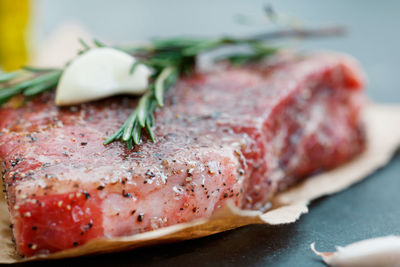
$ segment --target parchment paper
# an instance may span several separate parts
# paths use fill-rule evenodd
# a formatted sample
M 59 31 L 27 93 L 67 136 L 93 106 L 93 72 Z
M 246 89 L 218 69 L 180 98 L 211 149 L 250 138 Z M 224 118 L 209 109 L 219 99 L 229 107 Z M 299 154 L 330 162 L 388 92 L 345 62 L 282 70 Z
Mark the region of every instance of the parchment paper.
M 22 259 L 17 255 L 13 245 L 7 205 L 4 196 L 0 194 L 0 263 L 11 263 L 42 259 L 57 259 L 84 255 L 126 250 L 158 244 L 176 242 L 184 240 L 198 238 L 206 236 L 251 224 L 267 224 L 274 225 L 292 223 L 298 220 L 301 215 L 308 212 L 308 205 L 311 200 L 340 191 L 360 181 L 374 171 L 387 163 L 400 144 L 400 105 L 370 104 L 365 111 L 365 120 L 368 139 L 368 145 L 366 151 L 353 161 L 336 169 L 310 178 L 285 192 L 281 193 L 273 200 L 274 208 L 263 214 L 257 211 L 240 210 L 230 203 L 223 207 L 210 218 L 171 226 L 148 232 L 120 238 L 96 240 L 91 241 L 82 246 L 46 256 L 33 257 L 28 259 Z M 46 47 L 41 47 L 46 53 L 46 57 L 51 59 L 58 58 L 55 62 L 47 62 L 46 59 L 36 60 L 36 65 L 44 66 L 53 65 L 60 65 L 70 58 L 56 56 L 63 53 L 71 56 L 75 54 L 76 47 L 71 51 L 71 46 L 59 45 L 77 36 L 83 37 L 87 40 L 90 35 L 86 33 L 78 26 L 67 24 L 49 38 Z

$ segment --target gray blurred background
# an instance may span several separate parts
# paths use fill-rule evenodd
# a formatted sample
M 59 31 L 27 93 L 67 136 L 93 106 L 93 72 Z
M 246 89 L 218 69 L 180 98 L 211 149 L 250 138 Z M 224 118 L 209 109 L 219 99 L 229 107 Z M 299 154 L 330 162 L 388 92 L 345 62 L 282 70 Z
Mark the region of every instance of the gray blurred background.
M 379 1 L 375 0 L 356 0 L 348 1 L 328 0 L 324 1 L 314 0 L 305 0 L 301 1 L 291 0 L 270 1 L 256 0 L 251 1 L 239 0 L 198 1 L 190 0 L 149 0 L 145 1 L 131 0 L 108 1 L 104 0 L 87 0 L 83 1 L 73 0 L 35 0 L 33 13 L 35 38 L 39 43 L 64 22 L 73 21 L 82 24 L 88 31 L 101 40 L 119 43 L 140 40 L 146 40 L 153 37 L 167 37 L 179 35 L 191 35 L 214 36 L 225 34 L 245 35 L 272 29 L 272 24 L 268 22 L 263 11 L 264 6 L 269 3 L 278 11 L 298 18 L 307 26 L 320 26 L 338 24 L 346 26 L 349 31 L 348 37 L 306 41 L 299 46 L 307 48 L 337 50 L 352 54 L 360 61 L 369 77 L 368 93 L 374 100 L 389 102 L 400 102 L 400 94 L 397 87 L 398 73 L 398 62 L 400 62 L 400 38 L 398 30 L 400 23 L 399 13 L 400 9 L 400 1 L 392 0 Z M 246 24 L 238 23 L 238 18 L 242 15 L 250 17 L 250 22 Z

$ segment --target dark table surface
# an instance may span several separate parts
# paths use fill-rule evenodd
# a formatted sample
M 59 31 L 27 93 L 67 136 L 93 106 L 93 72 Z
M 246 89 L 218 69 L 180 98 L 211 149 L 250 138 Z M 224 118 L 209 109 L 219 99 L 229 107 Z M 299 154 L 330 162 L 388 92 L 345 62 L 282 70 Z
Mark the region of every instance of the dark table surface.
M 133 265 L 160 266 L 202 266 L 206 265 L 237 266 L 324 266 L 309 249 L 310 243 L 315 242 L 319 250 L 334 250 L 334 245 L 343 245 L 362 239 L 392 234 L 400 234 L 400 157 L 398 153 L 387 166 L 370 176 L 362 182 L 342 192 L 313 202 L 309 213 L 293 224 L 273 227 L 260 225 L 245 227 L 205 238 L 173 244 L 140 249 L 128 252 L 58 261 L 33 263 L 27 265 L 49 266 L 102 265 L 128 266 Z M 400 1 L 271 1 L 277 9 L 304 19 L 306 24 L 319 26 L 329 23 L 338 23 L 349 26 L 350 34 L 346 38 L 312 41 L 303 46 L 306 48 L 333 49 L 352 54 L 361 62 L 369 78 L 368 94 L 372 99 L 382 102 L 400 103 L 400 74 L 399 70 L 400 54 L 400 15 Z M 69 12 L 88 25 L 90 30 L 101 36 L 119 41 L 147 38 L 151 36 L 187 33 L 212 34 L 258 31 L 261 26 L 237 26 L 233 23 L 222 23 L 227 30 L 223 31 L 217 22 L 229 18 L 238 13 L 249 14 L 261 19 L 260 10 L 265 1 L 220 1 L 211 5 L 211 1 L 153 1 L 132 1 L 115 7 L 114 13 L 128 14 L 126 5 L 132 5 L 130 14 L 134 23 L 137 16 L 143 20 L 143 10 L 147 11 L 148 32 L 139 31 L 135 26 L 126 26 L 116 34 L 112 26 L 102 27 L 101 22 L 96 23 L 83 15 L 84 11 Z M 43 1 L 43 15 L 42 22 L 44 31 L 50 31 L 52 23 L 68 15 L 69 1 Z M 94 11 L 99 16 L 107 14 L 107 4 L 99 3 Z M 82 9 L 89 8 L 90 1 L 84 1 Z M 192 18 L 188 17 L 187 13 L 194 14 Z M 168 8 L 169 12 L 162 12 Z

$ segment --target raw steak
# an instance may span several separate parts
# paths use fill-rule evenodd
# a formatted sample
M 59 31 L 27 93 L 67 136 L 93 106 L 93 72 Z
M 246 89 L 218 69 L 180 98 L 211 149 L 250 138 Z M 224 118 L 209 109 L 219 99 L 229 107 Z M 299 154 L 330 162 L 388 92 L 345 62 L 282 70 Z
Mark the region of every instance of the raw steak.
M 210 73 L 199 73 L 189 78 L 182 79 L 166 96 L 166 107 L 156 112 L 155 144 L 145 137 L 142 144 L 129 151 L 119 141 L 104 147 L 103 141 L 121 125 L 136 105 L 137 100 L 129 97 L 118 97 L 83 105 L 63 108 L 55 107 L 52 93 L 43 94 L 19 108 L 5 107 L 0 110 L 0 157 L 2 161 L 2 170 L 16 245 L 19 252 L 25 256 L 58 251 L 80 245 L 94 238 L 130 235 L 211 215 L 229 199 L 242 208 L 265 209 L 275 193 L 311 174 L 334 167 L 349 160 L 361 152 L 364 146 L 363 128 L 360 119 L 360 111 L 363 101 L 363 77 L 355 62 L 346 56 L 332 53 L 321 53 L 309 55 L 279 57 L 262 64 L 240 68 L 226 67 Z

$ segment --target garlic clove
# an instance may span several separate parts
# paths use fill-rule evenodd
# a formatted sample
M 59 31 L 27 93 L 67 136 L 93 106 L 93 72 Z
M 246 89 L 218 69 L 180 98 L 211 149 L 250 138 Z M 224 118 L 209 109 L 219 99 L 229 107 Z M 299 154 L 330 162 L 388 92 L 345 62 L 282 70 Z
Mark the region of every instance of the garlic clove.
M 57 88 L 55 101 L 57 105 L 72 105 L 108 97 L 113 95 L 122 94 L 131 94 L 136 95 L 143 94 L 147 89 L 149 83 L 148 80 L 153 71 L 142 63 L 137 66 L 132 74 L 130 74 L 130 69 L 136 60 L 133 56 L 119 50 L 112 48 L 105 47 L 103 48 L 94 48 L 79 56 L 67 67 L 61 77 Z
M 400 237 L 394 236 L 387 236 L 359 241 L 344 247 L 337 247 L 337 252 L 320 252 L 315 249 L 315 243 L 311 243 L 311 250 L 317 255 L 321 257 L 326 264 L 333 266 L 400 266 Z

